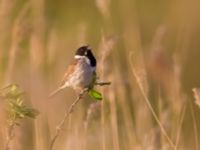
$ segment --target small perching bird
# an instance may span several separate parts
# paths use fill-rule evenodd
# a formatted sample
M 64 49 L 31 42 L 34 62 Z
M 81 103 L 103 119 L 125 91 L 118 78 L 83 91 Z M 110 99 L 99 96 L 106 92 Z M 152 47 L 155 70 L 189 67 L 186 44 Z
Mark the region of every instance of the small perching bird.
M 83 46 L 79 48 L 76 51 L 73 62 L 68 66 L 61 84 L 58 89 L 51 93 L 49 97 L 51 97 L 53 96 L 62 90 L 67 87 L 70 87 L 74 89 L 75 90 L 82 90 L 89 87 L 93 81 L 96 74 L 96 60 L 91 50 L 88 46 Z

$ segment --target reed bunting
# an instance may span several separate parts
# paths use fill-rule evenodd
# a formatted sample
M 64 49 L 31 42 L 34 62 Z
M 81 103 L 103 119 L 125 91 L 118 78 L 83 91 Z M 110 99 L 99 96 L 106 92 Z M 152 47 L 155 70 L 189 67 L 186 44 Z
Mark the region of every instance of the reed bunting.
M 91 50 L 88 46 L 83 46 L 79 48 L 76 51 L 73 62 L 68 67 L 66 71 L 63 79 L 59 88 L 50 94 L 50 97 L 54 96 L 56 94 L 60 91 L 67 87 L 70 87 L 74 89 L 75 90 L 80 90 L 86 88 L 90 86 L 94 79 L 96 68 L 96 60 Z

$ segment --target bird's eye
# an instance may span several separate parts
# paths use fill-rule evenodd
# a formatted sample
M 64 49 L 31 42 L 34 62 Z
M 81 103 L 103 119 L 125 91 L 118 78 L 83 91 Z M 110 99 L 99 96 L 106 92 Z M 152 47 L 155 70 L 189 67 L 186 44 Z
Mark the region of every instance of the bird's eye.
M 87 51 L 85 51 L 84 53 L 85 57 L 87 55 Z

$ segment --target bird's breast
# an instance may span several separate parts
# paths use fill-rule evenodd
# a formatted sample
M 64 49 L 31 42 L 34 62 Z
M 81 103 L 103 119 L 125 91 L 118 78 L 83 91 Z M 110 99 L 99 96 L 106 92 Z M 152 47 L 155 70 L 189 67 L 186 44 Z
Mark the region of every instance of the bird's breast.
M 79 62 L 74 72 L 71 76 L 69 81 L 68 81 L 71 86 L 76 89 L 77 88 L 83 88 L 89 86 L 92 81 L 94 70 L 95 72 L 95 67 L 91 67 L 86 61 L 83 60 Z

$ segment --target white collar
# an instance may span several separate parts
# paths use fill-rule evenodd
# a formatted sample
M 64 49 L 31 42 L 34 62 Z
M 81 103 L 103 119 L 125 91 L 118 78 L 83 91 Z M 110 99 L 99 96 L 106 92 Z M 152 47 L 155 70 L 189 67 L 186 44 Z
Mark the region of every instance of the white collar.
M 75 55 L 74 58 L 77 59 L 81 59 L 82 58 L 86 60 L 87 64 L 91 66 L 91 64 L 89 58 L 88 58 L 85 56 Z

